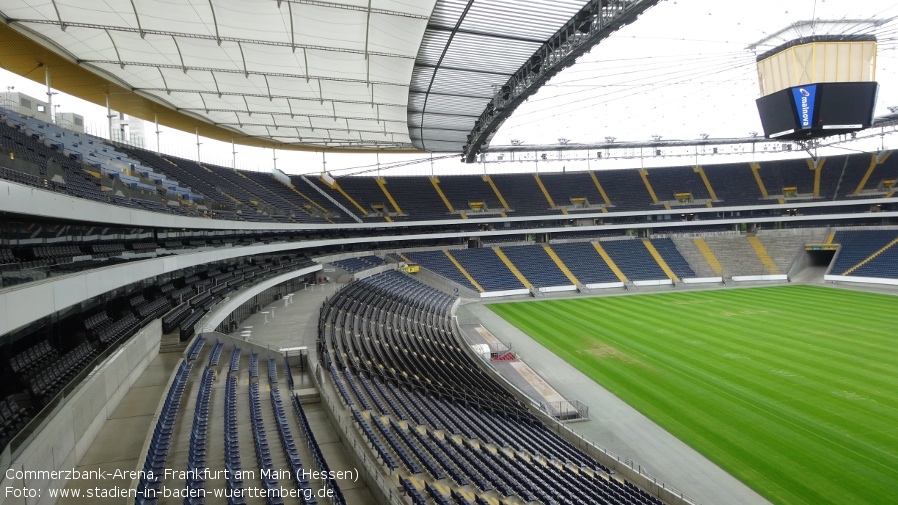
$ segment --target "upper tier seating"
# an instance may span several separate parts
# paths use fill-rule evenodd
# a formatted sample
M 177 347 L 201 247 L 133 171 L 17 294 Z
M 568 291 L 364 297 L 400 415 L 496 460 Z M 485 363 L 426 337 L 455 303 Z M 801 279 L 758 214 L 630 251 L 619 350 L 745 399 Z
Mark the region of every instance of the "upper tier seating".
M 533 174 L 504 174 L 491 176 L 494 183 L 510 208 L 514 210 L 513 215 L 544 215 L 561 214 L 558 210 L 552 208 L 543 194 Z
M 455 175 L 451 176 L 440 176 L 439 184 L 442 191 L 456 211 L 460 211 L 471 217 L 477 216 L 472 210 L 471 203 L 480 202 L 491 212 L 501 212 L 504 208 L 500 201 L 487 182 L 480 176 L 472 176 Z
M 573 205 L 571 198 L 585 198 L 591 208 L 583 209 L 583 211 L 594 212 L 601 206 L 605 203 L 595 183 L 588 172 L 571 172 L 569 173 L 554 173 L 540 174 L 541 181 L 557 207 L 569 207 Z M 568 212 L 576 212 L 571 208 Z
M 819 159 L 819 179 L 805 159 L 760 161 L 756 179 L 749 162 L 702 166 L 716 201 L 695 166 L 652 168 L 643 172 L 659 203 L 655 204 L 638 169 L 623 169 L 539 174 L 539 179 L 552 201 L 548 201 L 534 174 L 504 174 L 485 177 L 477 175 L 442 176 L 437 183 L 455 212 L 451 214 L 428 176 L 390 176 L 382 179 L 360 176 L 339 177 L 339 189 L 332 188 L 316 177 L 291 176 L 292 188 L 266 173 L 242 171 L 123 146 L 112 146 L 93 136 L 75 133 L 0 109 L 0 145 L 16 159 L 35 164 L 34 172 L 0 165 L 0 178 L 23 184 L 126 207 L 166 213 L 255 222 L 337 223 L 350 221 L 347 211 L 367 222 L 396 221 L 415 221 L 484 216 L 558 216 L 563 208 L 566 213 L 597 212 L 605 203 L 596 183 L 604 189 L 610 203 L 608 212 L 660 210 L 665 203 L 674 210 L 710 204 L 714 207 L 770 204 L 782 201 L 807 201 L 885 197 L 896 189 L 883 184 L 898 179 L 898 158 L 884 155 L 875 163 L 876 154 L 861 153 Z M 694 203 L 677 201 L 676 193 L 690 193 Z M 128 188 L 133 194 L 123 194 L 114 188 Z

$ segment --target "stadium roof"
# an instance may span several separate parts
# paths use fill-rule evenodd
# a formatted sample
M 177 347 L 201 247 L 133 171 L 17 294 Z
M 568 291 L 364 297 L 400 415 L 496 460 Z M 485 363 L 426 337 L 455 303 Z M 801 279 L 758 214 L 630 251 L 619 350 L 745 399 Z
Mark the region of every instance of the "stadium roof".
M 475 122 L 484 111 L 496 92 L 495 88 L 504 84 L 563 25 L 588 3 L 583 0 L 531 0 L 523 2 L 516 0 L 439 0 L 422 39 L 410 86 L 408 118 L 409 131 L 415 146 L 429 151 L 448 152 L 460 151 Z
M 0 27 L 0 65 L 41 82 L 48 67 L 52 87 L 105 106 L 107 95 L 114 109 L 190 132 L 220 140 L 280 149 L 347 150 L 419 150 L 459 152 L 479 126 L 478 119 L 488 110 L 497 92 L 538 55 L 544 55 L 550 41 L 586 11 L 653 5 L 657 0 L 397 0 L 0 0 L 0 15 L 7 26 Z M 478 146 L 486 144 L 502 120 L 481 136 Z M 517 104 L 505 104 L 508 114 Z

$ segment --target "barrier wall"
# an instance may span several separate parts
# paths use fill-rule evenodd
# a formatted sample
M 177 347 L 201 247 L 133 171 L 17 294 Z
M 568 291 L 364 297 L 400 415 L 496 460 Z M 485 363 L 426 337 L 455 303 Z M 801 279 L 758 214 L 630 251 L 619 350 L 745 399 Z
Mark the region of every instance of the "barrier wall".
M 135 261 L 47 279 L 10 288 L 0 292 L 0 335 L 4 334 L 37 320 L 76 304 L 115 289 L 152 277 L 211 262 L 231 259 L 239 257 L 292 250 L 317 245 L 323 241 L 309 241 L 222 248 Z
M 0 212 L 55 218 L 65 216 L 73 220 L 131 226 L 225 230 L 303 230 L 326 229 L 369 229 L 407 227 L 410 222 L 392 223 L 362 223 L 318 224 L 296 223 L 264 223 L 221 220 L 170 215 L 95 202 L 37 188 L 0 180 Z M 793 202 L 781 204 L 696 208 L 688 209 L 700 220 L 707 214 L 712 216 L 722 212 L 744 212 L 763 209 L 780 210 L 846 206 L 866 206 L 880 204 L 898 203 L 898 197 L 810 202 Z M 695 227 L 697 221 L 646 221 L 637 223 L 576 227 L 578 231 L 623 229 Z M 795 221 L 821 221 L 819 214 L 792 216 L 744 217 L 733 219 L 710 219 L 703 221 L 715 224 L 764 223 Z M 578 214 L 578 219 L 622 217 L 636 217 L 670 215 L 675 211 L 657 210 Z M 542 216 L 515 216 L 477 219 L 478 223 L 501 223 L 560 219 L 558 215 Z M 506 230 L 475 231 L 447 234 L 458 237 L 503 235 L 527 233 L 528 229 L 510 229 Z M 413 222 L 421 225 L 471 224 L 461 218 Z M 857 219 L 859 214 L 827 214 L 827 220 Z M 539 232 L 560 232 L 571 231 L 572 227 L 553 227 L 533 230 Z M 876 218 L 898 217 L 898 211 L 876 212 Z
M 643 280 L 633 281 L 633 286 L 653 286 L 672 285 L 675 283 L 670 279 L 660 279 L 656 280 Z
M 723 283 L 723 277 L 697 277 L 695 278 L 685 278 L 681 279 L 684 284 L 691 284 L 714 283 Z
M 257 294 L 267 289 L 294 278 L 303 276 L 309 273 L 321 270 L 321 265 L 315 265 L 286 273 L 267 280 L 258 284 L 252 285 L 250 288 L 231 296 L 221 305 L 212 309 L 209 314 L 202 319 L 198 324 L 202 324 L 202 332 L 213 332 L 219 325 L 223 321 L 243 304 Z
M 95 439 L 108 417 L 117 407 L 124 396 L 150 363 L 158 354 L 162 331 L 160 318 L 147 325 L 99 365 L 71 396 L 52 413 L 27 447 L 8 467 L 13 470 L 69 470 L 75 468 Z M 19 488 L 24 487 L 41 490 L 65 488 L 66 480 L 60 479 L 29 480 L 7 479 L 5 472 L 0 483 L 0 491 L 10 486 Z M 40 498 L 14 498 L 0 492 L 0 505 L 48 505 L 54 502 L 46 491 Z
M 737 276 L 732 276 L 731 279 L 736 282 L 763 281 L 789 281 L 788 276 L 784 274 L 780 274 L 776 275 L 759 275 Z
M 612 282 L 610 283 L 601 283 L 585 284 L 586 289 L 601 289 L 620 288 L 624 287 L 624 282 Z
M 840 282 L 863 283 L 898 286 L 898 279 L 879 278 L 867 277 L 835 275 L 824 275 L 824 280 L 831 282 Z
M 574 285 L 569 285 L 565 286 L 558 286 L 542 287 L 538 288 L 539 292 L 543 293 L 562 292 L 577 291 L 577 287 Z
M 467 299 L 480 299 L 480 292 L 474 290 L 468 287 L 460 285 L 449 279 L 439 275 L 421 266 L 418 272 L 411 275 L 426 283 L 449 293 L 456 294 Z
M 519 289 L 515 290 L 508 290 L 502 291 L 484 292 L 480 293 L 480 298 L 487 298 L 508 296 L 521 295 L 529 295 L 530 291 L 527 289 Z

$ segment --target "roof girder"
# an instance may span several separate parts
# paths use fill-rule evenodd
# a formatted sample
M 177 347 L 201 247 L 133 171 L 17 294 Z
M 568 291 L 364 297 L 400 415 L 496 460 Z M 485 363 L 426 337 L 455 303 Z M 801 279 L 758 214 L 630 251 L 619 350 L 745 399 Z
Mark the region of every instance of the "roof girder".
M 576 14 L 536 51 L 506 83 L 497 89 L 495 95 L 474 125 L 463 149 L 463 160 L 468 163 L 476 162 L 476 156 L 484 145 L 488 145 L 489 141 L 498 129 L 517 107 L 560 71 L 575 62 L 577 58 L 596 45 L 616 30 L 636 20 L 640 14 L 661 0 L 589 0 L 588 4 Z
M 356 54 L 368 54 L 381 57 L 405 59 L 415 59 L 414 56 L 401 54 L 324 46 L 320 45 L 288 43 L 275 41 L 225 36 L 214 35 L 194 34 L 164 30 L 136 28 L 124 26 L 94 24 L 90 23 L 57 21 L 42 19 L 11 18 L 6 21 L 11 24 L 17 23 L 23 25 L 32 24 L 60 26 L 63 30 L 70 27 L 117 32 L 137 33 L 143 38 L 147 35 L 153 35 L 168 36 L 189 39 L 210 40 L 215 41 L 219 46 L 223 42 L 230 42 L 279 47 L 289 47 L 293 49 L 306 49 L 329 52 Z

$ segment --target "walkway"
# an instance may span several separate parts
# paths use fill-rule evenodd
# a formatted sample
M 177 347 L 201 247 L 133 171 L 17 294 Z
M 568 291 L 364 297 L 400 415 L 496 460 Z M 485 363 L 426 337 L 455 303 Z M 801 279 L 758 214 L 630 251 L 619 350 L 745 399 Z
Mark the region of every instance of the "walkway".
M 588 405 L 590 420 L 567 425 L 574 431 L 620 457 L 631 460 L 641 465 L 644 472 L 674 487 L 697 502 L 706 505 L 718 504 L 733 505 L 770 505 L 767 500 L 709 460 L 602 387 L 479 302 L 463 306 L 459 310 L 460 319 L 467 320 L 472 316 L 476 318 L 494 334 L 513 347 L 517 355 L 529 365 L 560 394 L 570 400 L 578 400 Z M 652 292 L 656 289 L 641 289 L 628 295 Z M 669 288 L 658 288 L 658 292 L 670 292 Z M 625 294 L 615 289 L 614 294 Z

